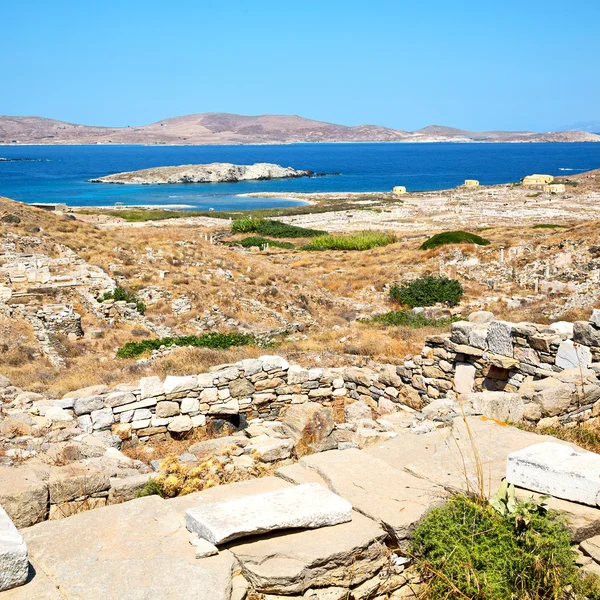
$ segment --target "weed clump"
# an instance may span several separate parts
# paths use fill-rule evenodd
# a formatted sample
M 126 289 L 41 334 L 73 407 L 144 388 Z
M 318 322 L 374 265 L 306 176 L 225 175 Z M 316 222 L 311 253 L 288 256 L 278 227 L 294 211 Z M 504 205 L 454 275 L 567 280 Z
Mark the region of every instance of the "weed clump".
M 459 281 L 444 277 L 424 276 L 403 284 L 395 284 L 390 287 L 390 297 L 391 299 L 411 308 L 432 306 L 439 302 L 455 305 L 460 301 L 464 294 L 464 291 Z
M 537 224 L 532 227 L 534 229 L 545 229 L 564 228 L 568 228 L 568 226 L 564 225 L 548 223 L 544 223 L 540 224 Z
M 311 241 L 311 243 L 303 248 L 305 250 L 335 250 L 362 251 L 384 246 L 397 241 L 396 235 L 375 231 L 365 231 L 347 235 L 325 235 L 317 237 Z
M 423 243 L 420 247 L 421 250 L 427 250 L 437 248 L 437 247 L 449 244 L 457 244 L 466 243 L 484 246 L 489 245 L 490 241 L 482 237 L 472 233 L 463 231 L 452 231 L 448 232 L 444 232 L 434 235 Z
M 279 221 L 274 220 L 250 217 L 246 218 L 237 219 L 232 222 L 231 228 L 233 233 L 256 233 L 262 236 L 266 236 L 278 238 L 300 238 L 315 237 L 326 234 L 326 232 L 319 230 L 305 228 L 287 224 Z
M 136 358 L 145 353 L 157 350 L 163 346 L 168 347 L 172 346 L 199 347 L 217 349 L 225 349 L 235 346 L 242 346 L 256 344 L 257 340 L 253 335 L 236 333 L 224 333 L 210 332 L 199 336 L 189 336 L 169 337 L 154 339 L 143 340 L 139 342 L 128 342 L 117 351 L 117 358 Z
M 582 588 L 582 582 L 576 568 L 568 531 L 556 513 L 548 513 L 542 505 L 527 501 L 517 502 L 507 511 L 496 511 L 489 505 L 478 503 L 464 496 L 457 496 L 442 507 L 433 509 L 416 530 L 412 544 L 412 550 L 427 581 L 426 597 L 430 600 L 457 598 L 467 598 L 479 600 L 512 600 L 516 598 L 526 598 L 530 600 L 557 600 L 564 597 L 566 586 L 572 586 L 573 592 Z M 593 587 L 586 581 L 586 592 Z M 584 597 L 576 592 L 575 598 Z
M 294 249 L 295 247 L 292 243 L 288 242 L 282 242 L 275 240 L 270 239 L 259 236 L 251 236 L 238 241 L 233 242 L 234 245 L 238 245 L 247 248 L 254 247 L 258 247 L 262 250 L 267 246 L 280 248 L 285 249 Z
M 391 326 L 402 326 L 417 329 L 427 327 L 435 327 L 442 328 L 447 326 L 456 321 L 461 320 L 461 317 L 435 318 L 429 318 L 421 313 L 417 313 L 409 310 L 392 311 L 372 317 L 366 322 Z
M 160 464 L 160 472 L 155 478 L 149 479 L 144 488 L 137 493 L 137 498 L 152 495 L 158 495 L 164 498 L 172 498 L 200 491 L 223 484 L 251 479 L 273 474 L 276 466 L 257 463 L 247 470 L 239 470 L 227 471 L 223 469 L 222 457 L 211 455 L 194 464 L 181 463 L 176 455 L 170 453 Z M 223 451 L 222 456 L 228 456 L 236 447 L 232 447 Z
M 106 292 L 96 300 L 101 303 L 108 300 L 120 301 L 124 301 L 128 303 L 132 303 L 136 305 L 136 310 L 142 315 L 144 315 L 146 311 L 146 305 L 141 301 L 134 294 L 119 286 L 118 286 L 111 292 Z

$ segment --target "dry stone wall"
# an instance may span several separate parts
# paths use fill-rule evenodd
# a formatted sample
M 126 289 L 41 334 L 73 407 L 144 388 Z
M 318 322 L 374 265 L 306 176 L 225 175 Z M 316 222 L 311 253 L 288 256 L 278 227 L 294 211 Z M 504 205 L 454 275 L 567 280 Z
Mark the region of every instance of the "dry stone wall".
M 418 408 L 420 401 L 418 394 L 404 384 L 393 365 L 381 366 L 379 372 L 356 368 L 324 370 L 320 368 L 306 369 L 289 363 L 279 356 L 264 356 L 258 359 L 248 359 L 202 374 L 187 376 L 167 376 L 164 381 L 157 377 L 142 378 L 137 385 L 120 385 L 107 392 L 76 397 L 71 396 L 55 403 L 65 410 L 72 411 L 82 429 L 88 433 L 110 430 L 122 439 L 129 439 L 133 436 L 143 440 L 153 435 L 183 434 L 195 428 L 205 426 L 207 418 L 224 417 L 230 419 L 242 426 L 250 419 L 258 417 L 267 420 L 276 420 L 284 407 L 313 401 L 329 407 L 337 399 L 363 400 L 372 408 L 390 412 L 396 403 Z

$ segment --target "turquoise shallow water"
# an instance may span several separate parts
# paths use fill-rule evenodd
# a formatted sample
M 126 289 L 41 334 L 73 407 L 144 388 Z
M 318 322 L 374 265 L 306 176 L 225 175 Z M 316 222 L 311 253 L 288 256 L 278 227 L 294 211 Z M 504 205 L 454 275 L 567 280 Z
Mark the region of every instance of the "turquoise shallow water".
M 296 192 L 389 191 L 395 185 L 405 185 L 409 191 L 443 189 L 459 185 L 467 178 L 479 179 L 482 184 L 494 184 L 518 180 L 528 174 L 537 172 L 559 175 L 570 175 L 600 167 L 600 144 L 587 143 L 561 144 L 552 143 L 530 144 L 394 144 L 375 143 L 371 144 L 312 144 L 237 146 L 0 146 L 0 157 L 31 159 L 22 161 L 0 161 L 0 195 L 26 202 L 62 202 L 75 206 L 113 206 L 116 201 L 128 205 L 184 205 L 203 210 L 226 210 L 294 205 L 298 202 L 275 198 L 239 198 L 236 194 L 252 192 Z M 84 180 L 117 172 L 160 166 L 210 162 L 230 162 L 241 164 L 268 162 L 326 173 L 341 172 L 341 175 L 299 179 L 213 184 L 143 186 L 92 184 Z

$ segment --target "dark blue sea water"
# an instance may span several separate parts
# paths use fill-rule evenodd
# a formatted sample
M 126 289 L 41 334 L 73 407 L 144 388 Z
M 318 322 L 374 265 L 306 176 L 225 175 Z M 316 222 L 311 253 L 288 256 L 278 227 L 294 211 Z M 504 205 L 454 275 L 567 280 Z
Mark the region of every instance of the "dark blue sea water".
M 0 161 L 0 195 L 26 202 L 60 202 L 75 206 L 97 205 L 110 206 L 119 201 L 127 205 L 187 205 L 201 209 L 224 210 L 282 206 L 298 203 L 279 199 L 238 198 L 236 194 L 251 192 L 296 192 L 389 191 L 395 185 L 405 185 L 409 191 L 444 189 L 461 184 L 465 178 L 479 179 L 482 184 L 494 184 L 518 180 L 527 174 L 536 173 L 567 175 L 600 167 L 600 143 L 478 144 L 435 143 L 431 144 L 374 144 L 314 144 L 235 146 L 185 146 L 181 147 L 141 146 L 0 146 L 0 157 L 34 159 L 26 161 Z M 117 172 L 160 166 L 210 162 L 231 162 L 241 164 L 268 162 L 319 172 L 341 172 L 342 175 L 305 179 L 209 184 L 147 186 L 92 184 L 84 180 Z

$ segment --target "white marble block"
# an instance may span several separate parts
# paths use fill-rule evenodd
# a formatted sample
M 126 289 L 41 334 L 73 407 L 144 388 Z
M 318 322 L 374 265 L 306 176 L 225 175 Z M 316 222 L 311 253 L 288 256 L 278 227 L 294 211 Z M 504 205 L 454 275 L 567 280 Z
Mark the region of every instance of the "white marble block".
M 189 531 L 216 545 L 244 536 L 291 528 L 308 528 L 312 529 L 344 523 L 352 520 L 352 507 L 350 503 L 317 483 L 310 483 L 225 501 L 206 504 L 186 511 L 186 525 Z
M 575 449 L 569 445 L 552 442 L 542 442 L 508 455 L 506 475 L 508 482 L 519 487 L 560 498 L 593 506 L 597 506 L 600 499 L 600 455 L 579 448 Z

